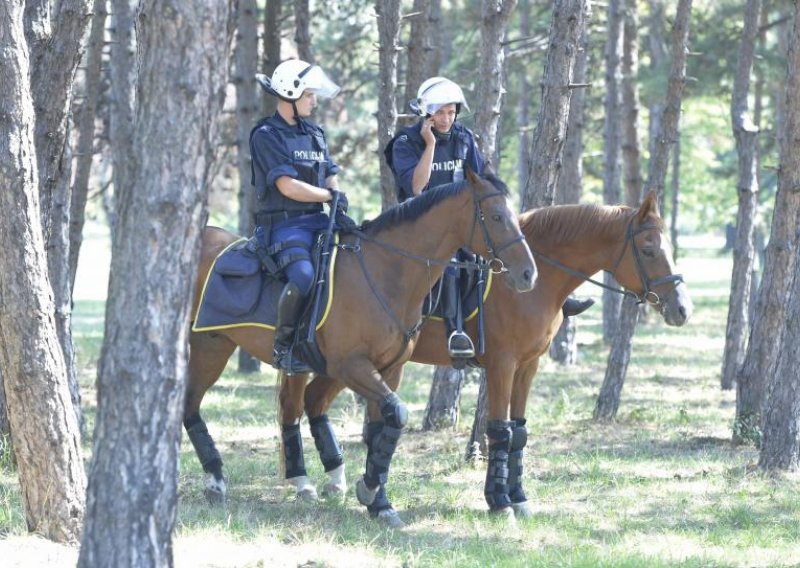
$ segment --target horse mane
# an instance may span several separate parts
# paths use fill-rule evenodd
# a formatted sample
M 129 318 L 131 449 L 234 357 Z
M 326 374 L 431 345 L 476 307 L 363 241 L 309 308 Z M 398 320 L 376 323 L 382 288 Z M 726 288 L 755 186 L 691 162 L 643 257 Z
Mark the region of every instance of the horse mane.
M 588 235 L 595 239 L 615 238 L 619 236 L 619 223 L 626 223 L 638 211 L 632 207 L 586 204 L 560 205 L 530 210 L 520 215 L 519 221 L 523 233 L 529 243 L 544 242 L 569 242 L 577 240 Z M 663 229 L 663 221 L 658 217 L 657 223 L 659 230 Z
M 466 180 L 441 185 L 423 192 L 419 195 L 384 211 L 379 216 L 372 220 L 365 221 L 362 226 L 363 231 L 373 234 L 395 227 L 403 223 L 411 222 L 419 218 L 431 208 L 435 206 L 443 200 L 461 193 L 470 183 Z M 509 191 L 505 183 L 492 174 L 486 174 L 481 177 L 489 182 L 505 196 L 509 196 Z

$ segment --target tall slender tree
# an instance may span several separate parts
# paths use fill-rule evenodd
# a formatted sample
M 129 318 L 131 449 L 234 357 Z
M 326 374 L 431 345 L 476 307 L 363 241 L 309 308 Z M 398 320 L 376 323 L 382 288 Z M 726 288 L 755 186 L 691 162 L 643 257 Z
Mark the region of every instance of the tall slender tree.
M 794 206 L 774 211 L 775 219 L 794 225 L 794 237 L 782 245 L 795 260 L 790 279 L 788 308 L 783 317 L 784 327 L 780 350 L 769 380 L 768 397 L 764 406 L 763 438 L 759 462 L 760 467 L 767 470 L 797 470 L 800 466 L 800 376 L 797 370 L 800 360 L 800 263 L 797 258 L 800 247 L 800 216 L 797 205 L 800 200 L 800 156 L 797 152 L 796 142 L 800 136 L 800 2 L 794 2 L 794 17 L 788 55 L 785 96 L 785 121 L 780 127 L 782 131 L 778 180 L 778 193 L 786 193 Z
M 682 96 L 686 80 L 686 61 L 688 49 L 689 20 L 691 12 L 692 0 L 679 0 L 671 34 L 672 44 L 672 57 L 661 127 L 655 137 L 649 163 L 646 187 L 655 191 L 657 195 L 663 195 L 666 180 L 670 150 L 679 135 L 678 129 Z M 615 417 L 619 406 L 620 396 L 630 358 L 632 341 L 639 310 L 635 302 L 628 298 L 623 303 L 618 331 L 610 351 L 605 376 L 594 410 L 594 418 L 598 420 L 609 420 Z
M 400 0 L 376 0 L 375 7 L 378 20 L 379 42 L 379 94 L 377 120 L 378 126 L 378 154 L 388 143 L 394 135 L 397 122 L 397 107 L 395 97 L 397 86 L 397 74 L 400 26 Z M 394 188 L 394 178 L 390 169 L 384 160 L 380 160 L 380 172 L 382 205 L 383 209 L 397 203 L 397 199 Z
M 233 17 L 232 2 L 187 2 L 183 0 L 144 0 L 137 12 L 138 84 L 133 145 L 135 166 L 120 193 L 118 237 L 113 245 L 104 342 L 99 367 L 97 418 L 87 500 L 87 513 L 78 566 L 172 566 L 171 538 L 176 516 L 177 494 L 177 466 L 184 401 L 191 297 L 197 267 L 200 233 L 204 222 L 209 170 L 214 156 L 216 125 L 226 86 Z
M 79 538 L 84 506 L 85 475 L 82 461 L 78 423 L 71 401 L 63 353 L 58 340 L 52 289 L 49 280 L 41 211 L 35 135 L 37 123 L 30 80 L 32 72 L 23 30 L 23 0 L 10 0 L 0 6 L 0 128 L 0 206 L 5 213 L 0 217 L 0 332 L 0 376 L 3 380 L 12 440 L 28 529 L 57 541 L 74 542 Z
M 753 120 L 749 109 L 750 79 L 753 68 L 761 8 L 761 0 L 747 0 L 731 103 L 731 121 L 737 149 L 739 171 L 737 193 L 738 197 L 737 230 L 734 250 L 725 344 L 721 376 L 721 387 L 727 390 L 733 388 L 737 372 L 745 357 L 747 335 L 749 328 L 749 306 L 752 271 L 755 259 L 754 230 L 758 201 L 758 160 L 759 128 Z
M 785 314 L 798 254 L 791 244 L 797 241 L 798 216 L 800 212 L 800 194 L 796 190 L 790 168 L 796 156 L 795 146 L 785 141 L 791 122 L 792 128 L 797 128 L 797 108 L 791 109 L 790 104 L 796 105 L 797 99 L 789 96 L 789 87 L 796 88 L 796 77 L 787 74 L 787 95 L 778 99 L 776 106 L 780 114 L 776 124 L 783 125 L 777 132 L 782 155 L 769 242 L 766 248 L 766 261 L 754 312 L 756 317 L 752 322 L 745 359 L 737 375 L 736 387 L 737 391 L 736 414 L 733 435 L 734 441 L 760 440 L 762 429 L 762 413 L 767 391 L 767 382 L 775 373 L 775 366 L 782 349 L 785 324 Z

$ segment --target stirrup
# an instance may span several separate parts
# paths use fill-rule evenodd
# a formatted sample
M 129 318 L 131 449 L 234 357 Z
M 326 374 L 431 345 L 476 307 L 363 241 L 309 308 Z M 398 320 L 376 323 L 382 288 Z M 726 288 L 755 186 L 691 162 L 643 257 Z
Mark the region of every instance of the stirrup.
M 288 347 L 279 347 L 275 346 L 273 350 L 273 360 L 272 365 L 276 370 L 285 372 L 288 375 L 306 374 L 312 372 L 312 368 L 302 361 L 295 358 L 291 355 L 291 349 Z
M 475 356 L 474 346 L 469 336 L 463 331 L 454 330 L 450 335 L 448 339 L 448 351 L 451 358 L 471 358 Z

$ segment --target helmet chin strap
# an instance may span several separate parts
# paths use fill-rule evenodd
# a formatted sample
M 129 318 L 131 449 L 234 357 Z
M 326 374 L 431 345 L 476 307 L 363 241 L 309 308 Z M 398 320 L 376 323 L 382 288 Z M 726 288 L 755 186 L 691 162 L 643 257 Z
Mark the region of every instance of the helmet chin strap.
M 297 125 L 299 129 L 303 134 L 307 134 L 307 128 L 306 123 L 304 118 L 300 117 L 296 105 L 296 101 L 292 100 L 291 102 L 293 111 L 293 118 Z

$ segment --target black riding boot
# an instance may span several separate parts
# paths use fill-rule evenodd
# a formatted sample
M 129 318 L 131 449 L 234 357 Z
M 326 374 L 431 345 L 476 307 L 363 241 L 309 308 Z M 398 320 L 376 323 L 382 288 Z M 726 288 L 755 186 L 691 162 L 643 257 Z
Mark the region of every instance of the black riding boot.
M 573 297 L 568 297 L 562 306 L 562 312 L 565 317 L 577 316 L 585 311 L 595 303 L 595 299 L 589 298 L 583 300 L 579 300 Z
M 446 329 L 448 351 L 451 358 L 466 359 L 474 357 L 475 353 L 473 342 L 463 330 L 463 322 L 459 321 L 460 317 L 459 309 L 460 297 L 457 276 L 445 271 L 441 281 L 442 291 L 441 296 L 443 317 Z
M 273 352 L 273 365 L 276 369 L 284 371 L 288 374 L 298 374 L 310 372 L 311 368 L 303 362 L 292 358 L 291 347 L 298 319 L 305 299 L 296 284 L 290 282 L 285 285 L 278 302 L 276 327 Z

